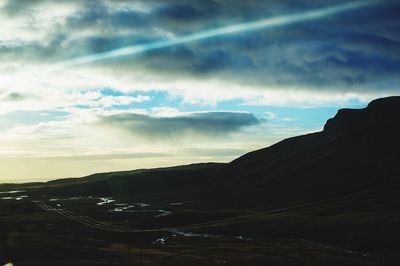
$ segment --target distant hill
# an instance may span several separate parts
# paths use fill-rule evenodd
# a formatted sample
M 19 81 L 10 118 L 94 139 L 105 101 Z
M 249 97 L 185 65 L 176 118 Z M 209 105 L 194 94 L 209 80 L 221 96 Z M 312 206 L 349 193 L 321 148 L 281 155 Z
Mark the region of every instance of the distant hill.
M 48 182 L 39 191 L 51 194 L 108 195 L 129 198 L 167 198 L 178 201 L 182 200 L 195 199 L 206 207 L 226 205 L 261 207 L 290 204 L 329 197 L 372 188 L 384 188 L 399 184 L 400 164 L 400 97 L 389 97 L 372 101 L 365 109 L 342 109 L 325 124 L 323 131 L 286 139 L 269 147 L 248 153 L 227 164 L 198 164 L 166 168 L 97 174 L 77 179 L 67 179 Z

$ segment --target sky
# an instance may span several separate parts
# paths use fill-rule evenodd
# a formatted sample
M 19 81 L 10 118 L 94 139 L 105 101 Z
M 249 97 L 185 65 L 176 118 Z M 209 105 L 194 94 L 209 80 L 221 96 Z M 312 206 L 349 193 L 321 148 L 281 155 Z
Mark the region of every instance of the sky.
M 393 0 L 360 1 L 240 0 L 145 0 L 127 1 L 95 0 L 91 1 L 71 0 L 0 0 L 0 183 L 50 180 L 55 178 L 84 176 L 90 173 L 176 165 L 200 162 L 227 162 L 252 150 L 269 146 L 285 138 L 321 130 L 326 120 L 334 116 L 339 108 L 363 108 L 373 99 L 400 94 L 400 2 Z

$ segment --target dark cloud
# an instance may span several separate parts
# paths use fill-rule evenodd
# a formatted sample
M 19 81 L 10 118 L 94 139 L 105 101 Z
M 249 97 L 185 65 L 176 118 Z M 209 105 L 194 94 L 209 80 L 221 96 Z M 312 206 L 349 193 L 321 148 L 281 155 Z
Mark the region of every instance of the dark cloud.
M 233 70 L 248 69 L 252 69 L 254 66 L 253 60 L 246 54 L 237 54 L 233 55 L 229 52 L 221 49 L 216 49 L 218 50 L 213 50 L 208 52 L 203 56 L 199 57 L 197 61 L 193 65 L 193 71 L 196 73 L 208 73 L 222 70 L 226 69 Z
M 253 114 L 241 112 L 203 112 L 201 113 L 189 113 L 172 117 L 159 117 L 141 114 L 119 114 L 108 116 L 104 116 L 100 117 L 101 124 L 124 129 L 135 135 L 151 139 L 177 138 L 181 136 L 190 135 L 196 135 L 209 137 L 213 137 L 227 134 L 238 131 L 243 128 L 261 123 Z
M 137 68 L 146 68 L 157 74 L 167 74 L 172 77 L 213 75 L 234 81 L 279 87 L 306 87 L 310 89 L 320 90 L 333 88 L 343 91 L 380 90 L 387 87 L 395 81 L 400 81 L 400 19 L 398 15 L 400 11 L 400 1 L 386 0 L 369 6 L 320 19 L 257 31 L 224 36 L 148 52 L 139 56 L 122 58 L 97 63 L 127 73 Z M 287 14 L 297 13 L 344 3 L 349 1 L 283 1 L 279 0 L 267 1 L 258 0 L 250 1 L 229 0 L 183 1 L 179 0 L 163 1 L 156 0 L 142 1 L 149 9 L 144 13 L 138 9 L 120 8 L 112 8 L 115 2 L 106 0 L 93 2 L 75 2 L 81 6 L 77 13 L 67 18 L 65 25 L 58 25 L 58 34 L 50 36 L 46 43 L 23 43 L 0 45 L 0 56 L 13 54 L 15 58 L 26 58 L 30 60 L 35 56 L 40 60 L 64 60 L 93 53 L 99 53 L 131 45 L 147 43 L 164 39 L 168 36 L 188 34 L 213 28 Z M 12 1 L 4 8 L 9 13 L 18 14 L 18 10 L 26 10 L 36 4 L 50 2 L 45 0 L 39 1 L 19 1 Z M 92 35 L 78 35 L 79 31 L 93 31 Z M 134 1 L 118 1 L 119 4 L 132 4 Z M 382 84 L 390 80 L 386 86 L 376 86 L 373 84 Z
M 188 4 L 183 4 L 179 5 L 175 5 L 173 6 L 167 5 L 162 7 L 157 10 L 157 14 L 160 16 L 164 16 L 168 18 L 179 20 L 186 20 L 191 21 L 199 17 L 202 17 L 206 14 L 203 12 L 199 12 L 199 10 L 197 10 L 192 6 Z
M 154 14 L 159 18 L 178 22 L 182 22 L 191 23 L 198 20 L 206 19 L 214 17 L 220 14 L 221 6 L 217 4 L 212 1 L 194 1 L 190 3 L 184 2 L 170 3 L 162 5 L 155 9 Z

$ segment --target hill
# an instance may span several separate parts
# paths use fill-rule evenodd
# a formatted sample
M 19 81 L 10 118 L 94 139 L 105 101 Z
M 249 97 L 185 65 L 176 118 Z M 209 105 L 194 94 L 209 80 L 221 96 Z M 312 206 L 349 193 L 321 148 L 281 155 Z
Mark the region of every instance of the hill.
M 0 202 L 0 247 L 7 261 L 15 261 L 17 265 L 97 265 L 120 265 L 129 260 L 135 261 L 136 265 L 143 265 L 142 253 L 148 265 L 383 265 L 400 265 L 398 249 L 400 218 L 399 176 L 400 172 L 400 96 L 374 100 L 364 109 L 341 109 L 333 118 L 328 120 L 322 131 L 286 139 L 269 147 L 248 153 L 227 164 L 206 163 L 172 167 L 96 174 L 81 178 L 70 178 L 41 183 L 0 186 L 3 198 Z M 135 247 L 133 253 L 129 254 L 130 246 Z M 74 254 L 66 259 L 65 254 Z
M 204 201 L 204 196 L 217 207 L 224 205 L 249 206 L 267 206 L 282 205 L 319 199 L 374 188 L 397 185 L 399 181 L 398 176 L 400 168 L 398 156 L 400 149 L 400 117 L 400 97 L 390 97 L 372 101 L 365 109 L 340 109 L 334 118 L 329 119 L 324 127 L 323 131 L 286 139 L 269 147 L 246 154 L 228 164 L 201 164 L 155 169 L 147 169 L 123 172 L 95 174 L 84 178 L 52 181 L 45 184 L 44 190 L 51 194 L 84 194 L 88 195 L 105 194 L 113 196 L 149 198 L 173 198 L 177 200 L 185 200 L 189 197 Z M 205 204 L 208 209 L 211 204 Z

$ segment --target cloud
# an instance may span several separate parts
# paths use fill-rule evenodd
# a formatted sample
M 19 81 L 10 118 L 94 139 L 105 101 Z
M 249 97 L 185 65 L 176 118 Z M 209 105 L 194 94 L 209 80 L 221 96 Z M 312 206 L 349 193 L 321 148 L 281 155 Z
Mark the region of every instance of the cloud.
M 191 3 L 170 3 L 159 7 L 154 11 L 156 15 L 162 19 L 179 22 L 193 23 L 193 21 L 205 19 L 205 18 L 216 17 L 214 16 L 220 12 L 220 6 L 212 1 L 203 1 L 200 4 L 198 1 L 194 1 Z
M 113 5 L 106 5 L 103 3 L 97 3 L 93 4 L 89 4 L 86 8 L 75 14 L 67 19 L 67 27 L 71 28 L 78 27 L 88 27 L 93 28 L 104 27 L 104 30 L 108 31 L 114 28 L 118 28 L 118 30 L 129 28 L 140 28 L 148 26 L 151 22 L 145 12 L 136 10 L 128 7 L 114 8 L 113 9 Z
M 90 91 L 82 93 L 74 93 L 70 96 L 70 100 L 71 106 L 90 107 L 92 108 L 97 107 L 107 108 L 117 106 L 125 106 L 133 104 L 141 103 L 146 102 L 151 100 L 151 97 L 147 95 L 139 95 L 135 96 L 123 95 L 105 95 L 100 91 L 94 90 L 96 91 Z
M 100 117 L 100 124 L 116 127 L 129 131 L 131 134 L 149 139 L 175 139 L 183 136 L 190 135 L 204 136 L 211 138 L 239 131 L 243 128 L 260 124 L 261 122 L 253 114 L 242 112 L 205 112 L 187 113 L 173 114 L 172 116 L 170 111 L 168 116 L 143 114 L 126 113 L 104 116 Z
M 2 97 L 1 100 L 6 101 L 20 101 L 26 98 L 25 97 L 25 96 L 17 92 L 12 92 Z
M 98 68 L 109 69 L 109 79 L 140 73 L 143 79 L 167 76 L 169 80 L 221 79 L 231 83 L 240 83 L 259 91 L 295 89 L 307 88 L 318 93 L 329 91 L 336 93 L 347 93 L 360 95 L 373 92 L 388 95 L 398 91 L 400 60 L 400 36 L 397 30 L 399 23 L 397 15 L 400 5 L 397 1 L 387 0 L 351 12 L 338 14 L 314 23 L 306 22 L 254 32 L 220 37 L 149 52 L 136 56 L 132 56 L 97 63 L 91 67 L 94 73 Z M 161 1 L 98 1 L 94 4 L 77 1 L 62 1 L 56 4 L 43 0 L 39 1 L 8 1 L 2 12 L 12 14 L 13 22 L 4 21 L 0 33 L 7 41 L 0 40 L 0 58 L 7 63 L 8 72 L 12 64 L 18 70 L 27 63 L 35 63 L 49 65 L 75 57 L 117 49 L 126 46 L 172 38 L 224 26 L 288 14 L 293 14 L 345 3 L 347 1 L 325 1 L 320 3 L 305 1 L 291 1 L 290 6 L 284 1 L 254 1 L 245 4 L 241 1 L 230 1 L 228 5 L 221 1 L 192 1 L 188 3 L 176 0 L 169 1 L 168 5 Z M 164 90 L 173 90 L 174 84 L 170 81 Z M 56 17 L 54 10 L 65 10 Z M 98 78 L 104 79 L 103 73 L 97 71 Z M 115 89 L 121 84 L 114 83 Z

